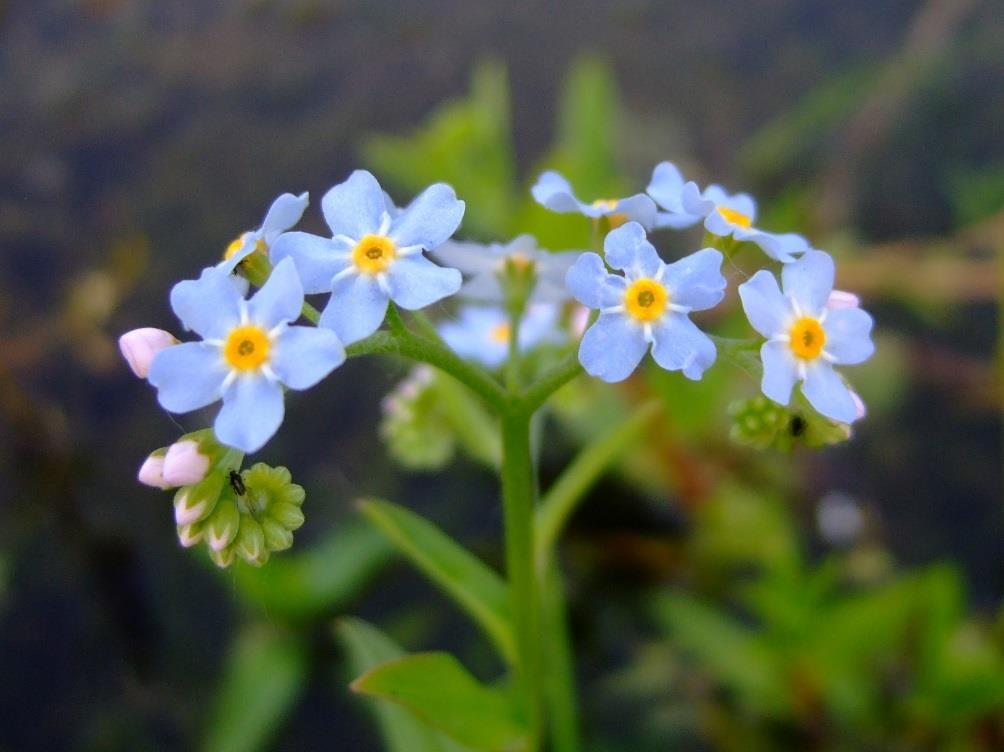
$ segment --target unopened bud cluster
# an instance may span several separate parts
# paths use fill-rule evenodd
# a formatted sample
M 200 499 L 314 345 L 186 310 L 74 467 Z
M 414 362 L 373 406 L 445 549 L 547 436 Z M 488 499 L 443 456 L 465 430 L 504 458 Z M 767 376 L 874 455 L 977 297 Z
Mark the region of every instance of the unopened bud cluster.
M 418 366 L 382 401 L 381 435 L 395 459 L 406 467 L 427 470 L 436 469 L 443 466 L 452 458 L 455 448 L 455 436 L 439 406 L 439 399 L 435 385 L 437 375 L 429 366 Z
M 829 420 L 795 400 L 790 407 L 783 406 L 762 396 L 733 402 L 728 409 L 732 419 L 731 438 L 737 442 L 761 449 L 773 448 L 782 451 L 790 451 L 797 445 L 818 447 L 839 443 L 850 438 L 850 429 L 848 425 Z

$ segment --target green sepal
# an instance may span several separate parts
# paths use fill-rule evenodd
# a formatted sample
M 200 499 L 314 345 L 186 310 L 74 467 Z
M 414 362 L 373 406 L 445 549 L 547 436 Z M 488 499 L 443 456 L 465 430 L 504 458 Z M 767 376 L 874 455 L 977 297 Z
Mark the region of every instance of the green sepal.
M 224 475 L 220 472 L 210 472 L 204 479 L 195 484 L 179 488 L 175 495 L 174 501 L 175 521 L 180 526 L 189 525 L 206 519 L 212 514 L 223 490 L 225 482 Z
M 229 547 L 236 537 L 240 528 L 240 514 L 238 510 L 236 500 L 232 494 L 225 493 L 220 499 L 215 510 L 206 522 L 206 533 L 207 541 L 211 549 L 218 552 L 222 551 Z

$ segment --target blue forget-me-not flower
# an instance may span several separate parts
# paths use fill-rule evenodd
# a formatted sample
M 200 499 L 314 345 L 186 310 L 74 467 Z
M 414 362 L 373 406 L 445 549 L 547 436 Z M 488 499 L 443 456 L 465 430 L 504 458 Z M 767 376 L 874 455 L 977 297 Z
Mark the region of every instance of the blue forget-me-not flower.
M 271 204 L 259 229 L 243 233 L 230 243 L 224 253 L 224 259 L 217 267 L 226 273 L 232 273 L 238 264 L 256 250 L 266 254 L 279 236 L 299 222 L 309 202 L 309 194 L 305 192 L 298 196 L 288 193 L 282 194 Z
M 559 213 L 578 213 L 594 219 L 607 217 L 611 227 L 615 228 L 629 221 L 636 221 L 648 230 L 654 226 L 657 209 L 652 199 L 642 193 L 619 199 L 600 198 L 588 203 L 581 201 L 575 194 L 570 183 L 559 173 L 552 171 L 544 171 L 531 190 L 534 199 L 546 208 Z
M 459 310 L 459 319 L 444 322 L 439 327 L 439 332 L 445 342 L 458 354 L 493 369 L 501 366 L 507 358 L 513 334 L 508 316 L 502 307 L 488 306 L 465 306 Z M 524 352 L 543 342 L 559 342 L 565 337 L 557 326 L 558 310 L 555 305 L 539 303 L 529 305 L 520 320 L 517 345 L 520 352 Z
M 654 170 L 647 192 L 665 211 L 657 215 L 655 227 L 685 228 L 703 220 L 706 230 L 721 237 L 733 236 L 737 241 L 749 241 L 755 243 L 771 258 L 786 263 L 794 262 L 795 256 L 810 249 L 810 245 L 804 237 L 795 233 L 770 233 L 755 227 L 756 213 L 756 201 L 747 193 L 728 194 L 720 185 L 712 184 L 703 190 L 693 181 L 685 182 L 679 170 L 671 162 L 661 162 Z
M 332 292 L 331 296 L 321 316 L 320 325 L 332 329 L 346 345 L 374 333 L 383 321 L 389 300 L 408 310 L 420 309 L 458 291 L 463 280 L 459 271 L 438 266 L 423 255 L 423 251 L 435 249 L 455 232 L 464 214 L 465 205 L 450 186 L 440 183 L 430 186 L 403 209 L 396 211 L 372 173 L 358 169 L 344 182 L 330 189 L 322 199 L 322 210 L 333 237 L 326 238 L 302 232 L 290 232 L 280 236 L 272 250 L 272 260 L 293 259 L 307 293 Z
M 206 269 L 198 280 L 181 281 L 171 291 L 171 305 L 184 326 L 200 335 L 204 340 L 174 345 L 158 352 L 151 364 L 148 381 L 158 389 L 158 402 L 169 412 L 186 413 L 222 399 L 223 405 L 215 421 L 214 431 L 219 441 L 246 452 L 256 451 L 276 432 L 284 417 L 283 386 L 300 391 L 314 385 L 345 360 L 345 351 L 337 336 L 328 329 L 288 325 L 300 317 L 304 292 L 292 261 L 278 262 L 268 280 L 253 297 L 245 301 L 226 274 L 215 268 Z
M 469 277 L 459 292 L 470 299 L 488 302 L 504 302 L 503 283 L 507 264 L 531 272 L 534 280 L 529 300 L 540 302 L 562 302 L 570 297 L 564 283 L 566 273 L 582 251 L 549 252 L 538 247 L 536 239 L 532 235 L 523 234 L 506 243 L 480 244 L 476 243 L 448 241 L 433 252 L 433 256 L 443 264 L 456 268 Z
M 795 382 L 802 381 L 802 392 L 812 406 L 822 415 L 849 424 L 862 414 L 852 391 L 832 366 L 858 364 L 869 358 L 875 349 L 871 339 L 872 317 L 857 306 L 838 308 L 828 305 L 834 282 L 834 262 L 826 252 L 811 250 L 796 262 L 784 266 L 782 270 L 783 293 L 774 275 L 763 269 L 738 288 L 744 309 L 753 328 L 767 339 L 761 348 L 763 368 L 762 391 L 766 396 L 782 405 L 788 405 Z
M 598 319 L 586 332 L 580 345 L 579 358 L 587 373 L 609 382 L 621 381 L 633 372 L 650 346 L 656 363 L 668 370 L 681 370 L 689 379 L 699 379 L 716 358 L 715 344 L 687 317 L 690 312 L 712 308 L 722 300 L 727 282 L 720 272 L 723 256 L 719 251 L 707 247 L 671 264 L 664 263 L 646 237 L 644 229 L 639 223 L 629 223 L 607 234 L 604 245 L 607 265 L 624 272 L 624 276 L 609 274 L 601 256 L 593 253 L 584 253 L 569 271 L 566 280 L 569 289 L 582 304 L 601 311 Z

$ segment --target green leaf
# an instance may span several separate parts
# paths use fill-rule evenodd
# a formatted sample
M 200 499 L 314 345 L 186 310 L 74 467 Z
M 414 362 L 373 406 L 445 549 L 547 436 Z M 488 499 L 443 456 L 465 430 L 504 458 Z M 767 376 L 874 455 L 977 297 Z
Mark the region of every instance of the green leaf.
M 387 752 L 462 752 L 465 748 L 431 728 L 407 710 L 393 702 L 378 698 L 368 698 L 368 703 L 373 708 Z M 404 651 L 380 630 L 360 619 L 346 618 L 338 621 L 335 626 L 335 632 L 346 653 L 353 675 L 363 674 L 383 663 L 404 656 Z
M 479 682 L 451 655 L 441 652 L 415 654 L 385 662 L 358 678 L 351 686 L 354 691 L 399 703 L 461 744 L 487 752 L 503 752 L 523 749 L 526 742 L 526 728 L 509 694 L 501 690 L 487 687 Z
M 305 647 L 294 635 L 263 625 L 257 625 L 243 630 L 235 643 L 212 709 L 201 749 L 207 752 L 253 752 L 267 747 L 305 685 L 308 673 L 308 664 Z
M 300 554 L 274 557 L 265 568 L 240 567 L 236 569 L 236 582 L 239 592 L 249 604 L 260 608 L 272 618 L 284 618 L 291 621 L 303 621 L 329 614 L 356 596 L 370 579 L 390 560 L 393 550 L 384 538 L 366 525 L 353 524 L 345 526 L 320 544 Z
M 361 512 L 387 536 L 390 541 L 422 572 L 460 605 L 482 628 L 510 664 L 514 663 L 516 653 L 508 591 L 505 584 L 498 574 L 429 522 L 408 510 L 385 501 L 371 499 L 360 502 Z

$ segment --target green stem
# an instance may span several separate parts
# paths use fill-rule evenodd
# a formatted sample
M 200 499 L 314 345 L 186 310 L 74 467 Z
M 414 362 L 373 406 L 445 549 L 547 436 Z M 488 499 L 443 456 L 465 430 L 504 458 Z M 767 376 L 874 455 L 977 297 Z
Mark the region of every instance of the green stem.
M 580 452 L 546 493 L 537 509 L 535 525 L 535 558 L 539 572 L 544 571 L 551 556 L 552 550 L 570 516 L 587 491 L 622 453 L 629 448 L 650 422 L 661 411 L 661 401 L 652 400 L 642 404 L 618 426 L 604 433 Z
M 541 588 L 545 670 L 543 674 L 547 701 L 551 746 L 554 752 L 578 752 L 581 746 L 574 672 L 574 663 L 568 630 L 564 589 L 557 563 L 553 559 L 544 572 Z
M 509 315 L 509 322 L 508 355 L 505 368 L 506 387 L 512 393 L 518 392 L 520 384 L 520 378 L 521 360 L 519 351 L 518 338 L 519 328 L 521 324 L 521 311 L 512 311 Z
M 512 409 L 501 416 L 502 448 L 502 489 L 505 523 L 506 568 L 511 592 L 519 656 L 518 677 L 526 707 L 530 730 L 527 752 L 535 752 L 539 747 L 543 718 L 540 673 L 539 597 L 534 566 L 534 519 L 535 483 L 530 444 L 530 414 Z
M 485 403 L 499 413 L 507 409 L 508 397 L 505 391 L 497 381 L 481 368 L 460 358 L 453 351 L 404 329 L 395 331 L 379 331 L 347 347 L 348 357 L 355 357 L 372 354 L 395 354 L 431 365 L 454 377 L 483 399 Z
M 577 353 L 573 352 L 547 372 L 536 382 L 524 391 L 522 395 L 522 409 L 531 414 L 537 410 L 552 394 L 582 372 L 582 367 L 579 361 Z
M 303 316 L 317 326 L 320 318 L 320 312 L 312 305 L 310 303 L 304 302 L 301 311 Z

